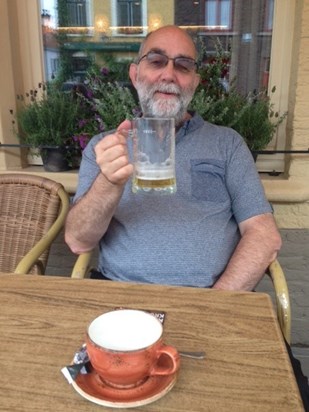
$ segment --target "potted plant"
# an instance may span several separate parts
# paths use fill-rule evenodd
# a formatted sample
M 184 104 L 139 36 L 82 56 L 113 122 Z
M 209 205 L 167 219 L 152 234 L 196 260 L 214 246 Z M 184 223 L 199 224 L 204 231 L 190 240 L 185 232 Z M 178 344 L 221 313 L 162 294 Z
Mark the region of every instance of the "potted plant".
M 115 80 L 112 71 L 107 67 L 100 68 L 94 64 L 88 71 L 85 78 L 83 92 L 78 94 L 83 103 L 92 114 L 92 121 L 101 121 L 101 131 L 107 131 L 115 128 L 126 118 L 132 118 L 140 113 L 140 110 L 136 94 L 133 90 L 133 86 L 129 87 L 128 83 Z M 93 129 L 90 128 L 94 136 Z
M 68 170 L 72 165 L 72 160 L 81 148 L 73 138 L 76 133 L 82 129 L 79 120 L 83 118 L 85 114 L 79 96 L 71 91 L 67 92 L 62 91 L 56 83 L 51 82 L 49 83 L 40 83 L 37 88 L 31 90 L 23 96 L 18 94 L 17 98 L 19 105 L 14 117 L 16 121 L 14 128 L 22 146 L 25 146 L 39 149 L 42 157 L 45 169 L 49 171 L 57 171 Z
M 222 47 L 218 42 L 215 56 L 207 60 L 207 64 L 200 64 L 199 73 L 201 77 L 201 82 L 194 96 L 189 108 L 196 111 L 206 120 L 215 124 L 231 127 L 242 135 L 255 159 L 257 155 L 255 152 L 264 149 L 271 141 L 278 126 L 282 122 L 286 115 L 275 112 L 271 100 L 266 91 L 252 92 L 245 96 L 239 93 L 232 81 L 232 86 L 228 86 L 225 78 L 228 73 L 230 57 L 228 52 L 224 51 Z M 104 131 L 115 128 L 123 119 L 138 115 L 140 111 L 136 94 L 131 88 L 121 86 L 115 79 L 115 71 L 112 66 L 99 69 L 96 65 L 88 70 L 84 86 L 89 90 L 85 94 L 87 104 L 91 106 L 92 111 L 102 119 Z M 275 93 L 275 87 L 271 92 Z
M 286 116 L 286 113 L 280 115 L 276 112 L 266 90 L 259 92 L 252 92 L 244 96 L 238 92 L 234 84 L 236 79 L 229 87 L 224 77 L 228 74 L 229 52 L 224 51 L 219 41 L 216 48 L 216 54 L 205 64 L 201 64 L 199 70 L 201 81 L 189 108 L 196 110 L 204 119 L 215 124 L 231 127 L 239 133 L 245 140 L 255 159 L 257 155 L 257 151 L 264 149 L 271 141 L 277 128 Z M 201 46 L 201 60 L 203 60 L 203 49 Z M 275 87 L 271 90 L 271 94 L 275 92 Z

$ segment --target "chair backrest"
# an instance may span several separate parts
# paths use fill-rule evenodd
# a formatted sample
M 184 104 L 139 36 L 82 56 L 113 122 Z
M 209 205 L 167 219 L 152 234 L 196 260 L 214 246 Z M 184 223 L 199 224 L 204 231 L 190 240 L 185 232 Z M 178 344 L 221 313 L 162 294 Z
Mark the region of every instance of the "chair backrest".
M 33 175 L 19 174 L 0 174 L 0 271 L 5 272 L 44 274 L 51 244 L 62 228 L 69 208 L 69 197 L 61 184 L 49 179 Z

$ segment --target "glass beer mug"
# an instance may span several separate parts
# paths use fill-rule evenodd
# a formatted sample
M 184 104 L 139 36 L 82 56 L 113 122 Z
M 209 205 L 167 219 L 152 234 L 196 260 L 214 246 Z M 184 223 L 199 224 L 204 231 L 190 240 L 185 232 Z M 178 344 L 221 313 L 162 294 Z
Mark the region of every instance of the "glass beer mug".
M 175 159 L 175 123 L 173 118 L 153 118 L 142 117 L 133 120 L 133 144 L 134 170 L 132 186 L 133 193 L 143 192 L 144 193 L 154 193 L 171 194 L 176 192 Z

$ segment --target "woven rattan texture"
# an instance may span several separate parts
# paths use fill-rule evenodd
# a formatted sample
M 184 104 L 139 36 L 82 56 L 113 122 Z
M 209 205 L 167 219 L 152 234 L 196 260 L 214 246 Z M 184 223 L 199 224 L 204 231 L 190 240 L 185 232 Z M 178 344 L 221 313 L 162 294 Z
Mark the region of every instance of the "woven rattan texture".
M 61 185 L 48 179 L 41 178 L 36 176 L 14 175 L 0 175 L 0 271 L 7 272 L 13 272 L 19 261 L 44 235 L 54 222 L 58 215 L 60 204 L 60 199 L 57 192 Z M 46 250 L 40 258 L 36 265 L 31 269 L 31 273 L 39 273 L 44 272 L 47 262 L 49 250 Z

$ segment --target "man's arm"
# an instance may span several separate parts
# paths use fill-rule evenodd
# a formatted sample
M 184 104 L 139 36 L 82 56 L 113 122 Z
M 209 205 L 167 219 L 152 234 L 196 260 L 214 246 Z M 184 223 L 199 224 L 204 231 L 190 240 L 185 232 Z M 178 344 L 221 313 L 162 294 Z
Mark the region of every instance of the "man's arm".
M 100 171 L 87 193 L 73 205 L 66 219 L 65 236 L 65 241 L 73 252 L 78 254 L 89 251 L 95 247 L 106 231 L 121 197 L 124 189 L 125 184 L 133 172 L 133 166 L 129 161 L 126 136 L 130 125 L 130 121 L 125 121 L 119 127 L 116 133 L 105 137 L 95 147 L 96 161 L 100 169 Z
M 224 272 L 214 285 L 213 288 L 217 289 L 234 290 L 253 290 L 254 288 L 261 279 L 270 263 L 275 260 L 282 243 L 280 235 L 277 229 L 272 213 L 268 213 L 250 218 L 240 223 L 239 226 L 241 238 Z

